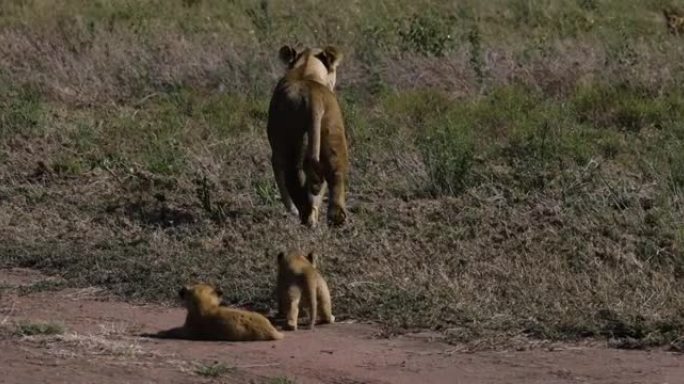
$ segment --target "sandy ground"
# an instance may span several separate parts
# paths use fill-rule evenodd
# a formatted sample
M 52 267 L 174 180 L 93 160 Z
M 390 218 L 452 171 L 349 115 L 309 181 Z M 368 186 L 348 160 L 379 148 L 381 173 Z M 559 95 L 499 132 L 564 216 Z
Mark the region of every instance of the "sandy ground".
M 343 384 L 370 383 L 580 383 L 637 383 L 684 384 L 684 355 L 665 351 L 632 351 L 611 349 L 598 345 L 556 345 L 552 348 L 535 348 L 524 351 L 463 352 L 461 348 L 440 342 L 438 335 L 418 334 L 382 339 L 373 325 L 345 322 L 319 327 L 314 331 L 287 332 L 285 340 L 276 342 L 234 343 L 155 339 L 140 337 L 141 333 L 161 331 L 182 324 L 185 310 L 151 305 L 137 306 L 113 300 L 96 289 L 66 290 L 20 294 L 19 288 L 50 279 L 32 270 L 13 269 L 0 272 L 0 383 L 320 383 Z M 18 336 L 12 332 L 20 323 L 58 322 L 64 326 L 64 332 L 58 335 Z M 202 368 L 216 364 L 230 368 L 212 375 Z

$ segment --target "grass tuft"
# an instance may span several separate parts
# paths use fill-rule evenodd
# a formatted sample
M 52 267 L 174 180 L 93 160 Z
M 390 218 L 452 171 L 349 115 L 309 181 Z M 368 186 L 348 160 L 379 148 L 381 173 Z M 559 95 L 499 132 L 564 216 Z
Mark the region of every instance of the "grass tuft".
M 288 378 L 286 377 L 277 377 L 275 378 L 271 378 L 267 379 L 266 383 L 269 384 L 296 384 L 296 381 Z
M 205 377 L 211 378 L 215 378 L 220 377 L 226 374 L 234 371 L 235 369 L 234 367 L 228 366 L 218 362 L 213 362 L 215 363 L 205 365 L 201 365 L 196 368 L 194 372 L 198 375 Z
M 55 323 L 41 323 L 27 322 L 23 322 L 16 325 L 15 335 L 22 336 L 45 336 L 60 335 L 65 332 L 63 325 Z

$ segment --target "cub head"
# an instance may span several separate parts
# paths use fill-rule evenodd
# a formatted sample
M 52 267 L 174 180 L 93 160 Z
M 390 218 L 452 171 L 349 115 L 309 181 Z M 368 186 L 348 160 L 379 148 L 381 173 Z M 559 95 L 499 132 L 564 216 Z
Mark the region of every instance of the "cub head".
M 185 286 L 180 289 L 178 293 L 186 308 L 189 309 L 195 308 L 200 305 L 219 306 L 222 295 L 222 291 L 214 286 L 207 284 L 201 283 L 195 285 Z
M 663 9 L 662 12 L 668 26 L 668 27 L 672 28 L 676 27 L 679 20 L 684 19 L 684 12 L 674 7 L 670 6 Z
M 286 45 L 279 49 L 279 58 L 287 67 L 289 73 L 294 71 L 298 71 L 299 75 L 303 78 L 312 80 L 324 85 L 333 91 L 336 83 L 336 70 L 343 57 L 339 49 L 333 46 L 328 46 L 324 48 L 306 48 L 298 52 L 290 46 Z
M 284 252 L 280 252 L 277 257 L 279 267 L 289 266 L 289 265 L 305 263 L 303 264 L 310 264 L 315 267 L 316 265 L 316 256 L 314 252 L 310 252 L 307 254 L 305 254 L 300 251 L 296 251 L 292 251 Z

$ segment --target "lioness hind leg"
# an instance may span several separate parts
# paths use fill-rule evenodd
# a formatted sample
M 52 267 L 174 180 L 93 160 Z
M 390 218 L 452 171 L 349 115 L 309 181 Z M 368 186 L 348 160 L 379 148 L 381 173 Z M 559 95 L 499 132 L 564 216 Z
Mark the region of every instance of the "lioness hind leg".
M 345 222 L 348 216 L 346 208 L 345 195 L 345 178 L 343 174 L 339 172 L 335 172 L 332 176 L 328 178 L 328 183 L 330 186 L 327 216 L 328 222 L 334 225 L 343 225 Z
M 285 166 L 284 162 L 275 155 L 272 158 L 272 166 L 278 189 L 280 194 L 281 200 L 287 211 L 292 214 L 298 215 L 298 210 L 288 190 L 287 185 Z

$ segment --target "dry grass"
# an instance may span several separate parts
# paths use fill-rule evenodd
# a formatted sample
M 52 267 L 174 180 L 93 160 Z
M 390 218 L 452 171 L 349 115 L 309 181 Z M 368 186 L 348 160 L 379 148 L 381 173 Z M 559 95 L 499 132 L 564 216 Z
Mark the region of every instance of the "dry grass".
M 85 334 L 67 331 L 61 326 L 51 324 L 33 323 L 20 323 L 15 334 L 22 336 L 22 341 L 39 345 L 49 353 L 56 356 L 73 358 L 86 356 L 91 357 L 102 356 L 110 358 L 118 358 L 126 360 L 131 358 L 150 357 L 161 357 L 160 353 L 146 349 L 140 342 L 139 338 L 128 336 L 126 331 L 111 324 L 102 324 L 98 332 Z
M 533 9 L 528 1 L 457 2 L 433 1 L 375 2 L 362 10 L 353 3 L 336 4 L 338 12 L 327 14 L 328 1 L 295 5 L 274 1 L 264 8 L 247 1 L 202 1 L 188 8 L 180 1 L 160 7 L 158 1 L 50 1 L 14 2 L 0 12 L 0 225 L 2 266 L 24 266 L 62 274 L 71 286 L 102 286 L 132 300 L 169 301 L 179 285 L 196 279 L 220 282 L 229 301 L 271 304 L 276 250 L 295 245 L 320 251 L 339 316 L 381 321 L 392 332 L 415 328 L 438 329 L 455 341 L 515 339 L 522 335 L 552 340 L 594 336 L 653 345 L 676 341 L 684 328 L 684 199 L 684 139 L 683 44 L 666 32 L 658 1 L 558 1 Z M 269 151 L 264 131 L 269 93 L 280 70 L 275 53 L 280 43 L 341 43 L 347 56 L 340 70 L 340 96 L 352 143 L 351 223 L 343 229 L 304 229 L 280 207 L 269 164 Z M 315 16 L 293 24 L 294 11 Z M 416 15 L 415 10 L 431 7 L 440 11 Z

